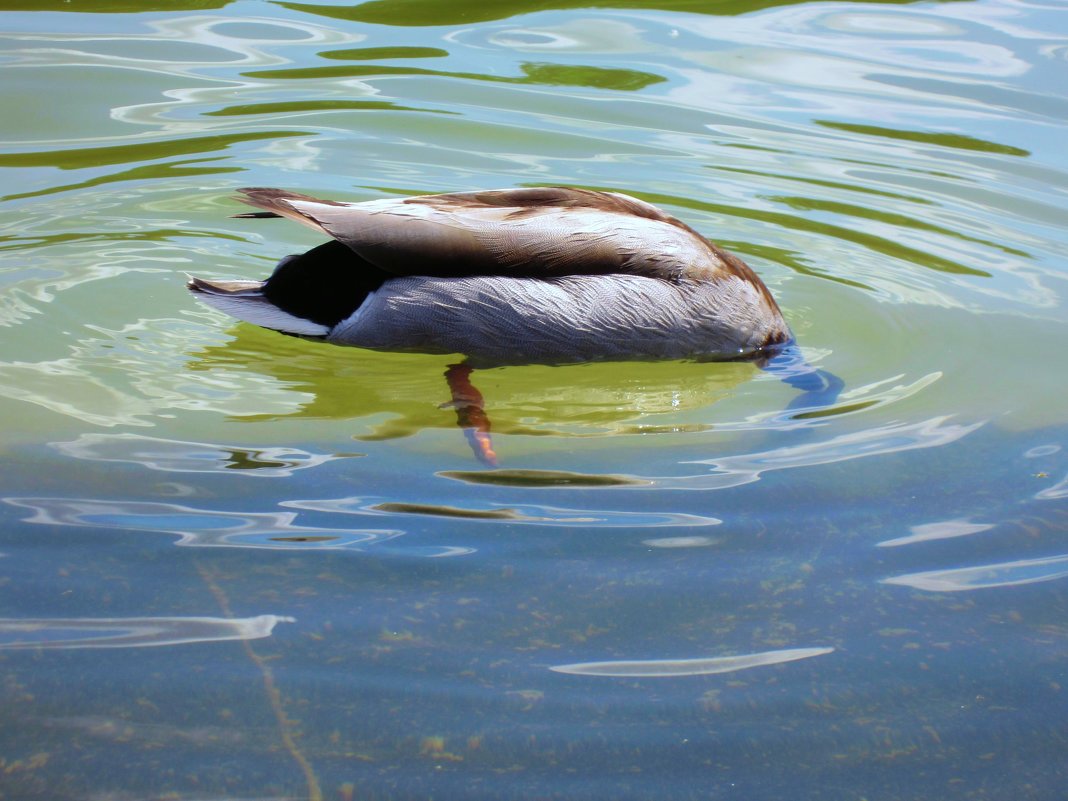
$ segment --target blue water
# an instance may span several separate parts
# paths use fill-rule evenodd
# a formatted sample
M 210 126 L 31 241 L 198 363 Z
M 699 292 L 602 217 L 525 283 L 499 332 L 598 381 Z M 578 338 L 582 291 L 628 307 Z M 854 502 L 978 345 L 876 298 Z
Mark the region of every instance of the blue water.
M 0 469 L 0 799 L 120 799 L 1062 799 L 1065 780 L 1068 534 L 1068 320 L 1064 302 L 1068 171 L 1063 144 L 1068 14 L 1057 2 L 631 2 L 597 6 L 376 1 L 364 3 L 4 3 L 0 88 L 8 114 L 0 126 L 0 413 L 4 449 Z M 184 289 L 184 274 L 253 278 L 320 239 L 285 221 L 231 219 L 235 187 L 267 184 L 350 201 L 436 191 L 561 183 L 626 191 L 661 205 L 748 260 L 778 297 L 806 360 L 843 383 L 814 398 L 751 364 L 640 363 L 476 369 L 499 466 L 481 464 L 458 425 L 444 374 L 456 357 L 372 353 L 280 337 L 200 308 Z

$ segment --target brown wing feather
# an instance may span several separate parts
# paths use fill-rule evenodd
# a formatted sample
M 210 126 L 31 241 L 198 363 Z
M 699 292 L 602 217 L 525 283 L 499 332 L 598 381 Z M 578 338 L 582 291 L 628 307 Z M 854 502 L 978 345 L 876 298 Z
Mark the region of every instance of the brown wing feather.
M 763 285 L 743 261 L 713 245 L 687 225 L 653 205 L 626 195 L 565 187 L 538 187 L 430 195 L 363 203 L 341 203 L 271 188 L 243 188 L 241 201 L 271 213 L 293 219 L 330 235 L 379 268 L 400 275 L 456 276 L 495 275 L 550 277 L 569 275 L 630 273 L 671 279 L 688 278 L 706 280 L 731 273 L 744 278 L 763 290 Z
M 236 190 L 242 194 L 236 198 L 241 202 L 267 210 L 272 211 L 284 216 L 283 209 L 290 208 L 289 201 L 297 200 L 313 202 L 319 204 L 337 206 L 345 206 L 346 204 L 336 201 L 322 199 L 296 192 L 274 188 L 258 187 L 247 187 Z
M 283 217 L 291 219 L 326 234 L 330 235 L 316 220 L 293 207 L 291 201 L 297 200 L 332 206 L 342 206 L 346 204 L 316 198 L 300 193 L 272 188 L 258 187 L 247 187 L 236 190 L 241 194 L 235 198 L 240 202 L 266 210 L 261 213 L 239 214 L 234 217 Z
M 479 191 L 414 197 L 406 199 L 405 203 L 422 203 L 439 206 L 468 206 L 475 204 L 498 207 L 516 207 L 507 217 L 513 220 L 537 213 L 546 208 L 581 208 L 632 216 L 667 224 L 686 232 L 707 246 L 714 260 L 719 261 L 724 272 L 732 273 L 752 283 L 773 308 L 778 308 L 770 292 L 756 274 L 742 259 L 720 248 L 682 221 L 651 204 L 624 194 L 560 186 Z M 588 262 L 606 263 L 613 259 L 606 259 L 608 243 L 588 239 L 580 244 L 580 256 Z M 633 272 L 623 264 L 621 268 L 605 272 Z M 599 251 L 599 256 L 590 251 Z
M 554 186 L 480 191 L 411 197 L 403 202 L 412 204 L 416 203 L 445 207 L 469 207 L 475 205 L 516 208 L 508 217 L 512 219 L 550 208 L 582 208 L 643 218 L 665 223 L 696 234 L 689 226 L 655 206 L 627 195 L 569 187 Z

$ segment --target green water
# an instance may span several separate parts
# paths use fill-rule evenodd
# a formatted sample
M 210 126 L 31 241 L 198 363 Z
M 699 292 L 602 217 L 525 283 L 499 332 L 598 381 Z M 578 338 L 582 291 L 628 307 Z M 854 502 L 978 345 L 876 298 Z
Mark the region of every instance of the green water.
M 3 459 L 0 463 L 0 799 L 432 798 L 1061 799 L 1064 782 L 1068 458 L 1067 267 L 1068 7 L 1054 0 L 929 2 L 437 2 L 0 2 L 0 413 Z M 768 282 L 810 362 L 843 378 L 846 388 L 830 408 L 786 412 L 797 392 L 749 364 L 646 363 L 476 370 L 501 467 L 482 468 L 459 429 L 443 374 L 456 357 L 376 353 L 295 340 L 232 321 L 195 303 L 184 276 L 256 278 L 322 239 L 286 221 L 236 219 L 235 187 L 270 185 L 344 201 L 481 188 L 558 184 L 624 191 L 663 207 L 743 258 Z

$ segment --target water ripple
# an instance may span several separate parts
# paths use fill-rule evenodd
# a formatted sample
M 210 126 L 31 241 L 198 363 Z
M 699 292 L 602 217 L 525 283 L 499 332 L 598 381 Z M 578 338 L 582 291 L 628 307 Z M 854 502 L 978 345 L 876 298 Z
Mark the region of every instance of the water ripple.
M 163 439 L 129 433 L 111 434 L 86 433 L 74 441 L 51 443 L 52 447 L 70 457 L 95 461 L 134 463 L 153 470 L 172 472 L 203 473 L 232 473 L 246 476 L 265 477 L 291 476 L 297 470 L 313 468 L 344 456 L 339 455 L 313 454 L 300 449 L 285 447 L 268 447 L 254 448 Z
M 909 528 L 912 533 L 907 536 L 882 541 L 877 543 L 877 547 L 894 547 L 922 542 L 926 542 L 968 536 L 993 529 L 996 524 L 988 523 L 977 523 L 964 519 L 955 519 L 915 525 Z
M 932 592 L 953 592 L 1034 584 L 1068 577 L 1068 555 L 1057 555 L 1042 558 L 1019 560 L 976 566 L 918 572 L 885 578 L 881 581 L 886 584 L 905 586 Z
M 610 527 L 685 527 L 719 525 L 722 521 L 717 518 L 695 514 L 620 511 L 564 508 L 548 506 L 491 504 L 488 508 L 462 508 L 454 506 L 396 501 L 375 502 L 371 499 L 347 498 L 319 500 L 296 500 L 280 502 L 283 507 L 335 513 L 373 515 L 379 514 L 428 516 L 443 518 L 457 518 L 473 521 L 506 521 L 510 523 L 589 528 Z M 529 486 L 546 485 L 551 481 L 556 481 L 550 486 L 574 486 L 571 482 L 581 481 L 583 486 L 606 486 L 594 483 L 590 476 L 548 476 L 537 471 L 499 471 L 493 471 L 493 483 L 511 486 Z M 509 472 L 514 481 L 508 483 Z
M 713 468 L 712 474 L 657 478 L 654 486 L 671 489 L 723 489 L 758 481 L 764 472 L 807 467 L 918 449 L 945 446 L 977 430 L 982 424 L 947 424 L 948 417 L 941 417 L 913 423 L 882 426 L 820 440 L 760 452 L 690 461 L 684 463 L 708 465 Z
M 821 439 L 806 439 L 801 443 L 768 450 L 684 461 L 679 464 L 708 465 L 712 470 L 706 473 L 672 476 L 582 474 L 578 473 L 558 474 L 551 471 L 521 470 L 443 471 L 437 475 L 468 483 L 506 486 L 570 488 L 609 487 L 644 489 L 698 490 L 702 491 L 727 489 L 757 482 L 765 472 L 809 467 L 948 445 L 976 431 L 984 423 L 948 424 L 946 416 L 913 423 L 892 424 Z
M 179 538 L 174 545 L 190 547 L 252 548 L 274 550 L 324 550 L 359 549 L 401 536 L 405 532 L 394 529 L 369 529 L 355 530 L 350 527 L 308 527 L 295 525 L 296 514 L 287 512 L 269 513 L 238 512 L 202 509 L 167 503 L 58 498 L 10 497 L 2 499 L 8 504 L 32 510 L 33 514 L 25 519 L 27 523 L 173 534 Z
M 682 659 L 631 660 L 576 663 L 551 666 L 552 671 L 577 675 L 628 678 L 663 678 L 706 675 L 739 671 L 751 668 L 784 663 L 834 653 L 834 648 L 826 647 L 786 649 L 721 657 Z
M 294 618 L 267 614 L 245 618 L 189 617 L 77 618 L 0 619 L 0 649 L 65 649 L 157 647 L 195 643 L 269 638 L 278 622 L 295 622 Z
M 292 390 L 281 391 L 276 383 L 259 377 L 236 374 L 194 380 L 180 368 L 185 360 L 180 343 L 201 343 L 204 325 L 192 318 L 138 320 L 116 330 L 99 327 L 70 344 L 68 354 L 35 361 L 19 357 L 0 364 L 0 395 L 30 403 L 78 420 L 98 426 L 149 426 L 169 409 L 206 410 L 236 414 L 249 411 L 250 403 L 259 411 L 288 410 L 303 397 Z

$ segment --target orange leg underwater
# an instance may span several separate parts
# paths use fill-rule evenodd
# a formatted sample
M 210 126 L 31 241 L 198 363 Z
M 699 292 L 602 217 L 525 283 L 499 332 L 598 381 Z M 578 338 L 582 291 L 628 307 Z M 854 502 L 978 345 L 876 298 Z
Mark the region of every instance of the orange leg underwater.
M 490 433 L 490 422 L 484 408 L 484 400 L 482 395 L 470 381 L 470 374 L 474 369 L 466 364 L 450 365 L 445 374 L 453 399 L 448 405 L 456 409 L 457 423 L 463 430 L 477 459 L 488 466 L 496 467 L 498 463 L 497 456 L 493 449 Z

